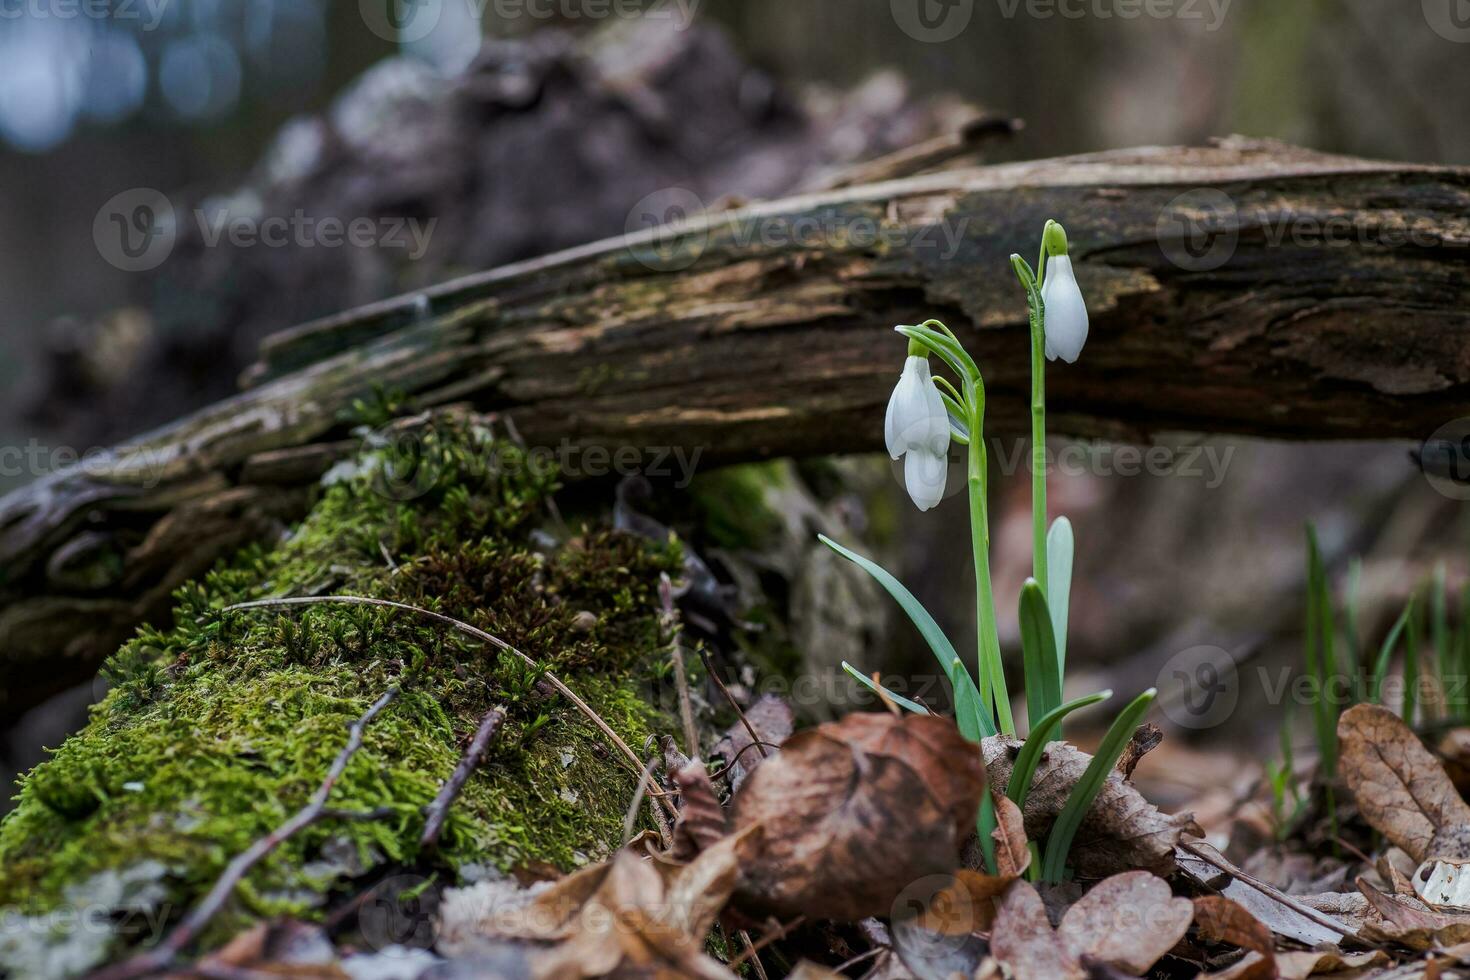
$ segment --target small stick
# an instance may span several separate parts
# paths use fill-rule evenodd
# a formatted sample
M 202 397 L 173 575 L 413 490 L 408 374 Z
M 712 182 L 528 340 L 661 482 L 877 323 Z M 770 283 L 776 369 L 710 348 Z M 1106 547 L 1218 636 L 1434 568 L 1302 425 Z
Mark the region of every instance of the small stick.
M 439 837 L 450 808 L 470 776 L 479 766 L 490 744 L 505 720 L 506 712 L 502 706 L 494 706 L 484 715 L 469 746 L 449 778 L 441 787 L 428 809 L 428 817 L 420 841 L 420 849 L 431 852 L 437 849 Z
M 799 915 L 790 922 L 762 936 L 760 940 L 751 945 L 738 956 L 727 964 L 732 970 L 748 960 L 754 958 L 760 950 L 785 937 L 805 923 L 807 916 Z
M 169 968 L 184 947 L 193 942 L 223 906 L 245 875 L 280 844 L 329 813 L 326 800 L 351 759 L 361 747 L 365 727 L 398 696 L 399 690 L 396 686 L 390 688 L 360 717 L 350 725 L 348 741 L 331 765 L 326 776 L 305 805 L 275 829 L 231 860 L 203 900 L 152 950 L 90 975 L 90 980 L 125 980 L 162 972 Z
M 715 670 L 707 651 L 700 647 L 699 652 L 708 673 L 737 714 L 744 727 L 763 758 L 770 756 L 764 746 L 765 744 L 753 727 L 738 703 Z
M 651 757 L 642 771 L 631 803 L 626 813 L 623 828 L 622 843 L 625 847 L 632 838 L 637 814 L 642 802 L 658 760 L 656 755 Z M 665 839 L 664 828 L 661 823 L 659 827 L 661 838 L 667 850 L 671 843 Z
M 642 763 L 625 742 L 597 713 L 554 674 L 542 668 L 536 661 L 498 637 L 464 622 L 434 611 L 396 601 L 351 595 L 276 598 L 248 601 L 225 607 L 224 612 L 249 609 L 325 603 L 335 603 L 377 606 L 402 610 L 435 620 L 511 654 L 542 674 L 552 686 L 598 727 L 630 763 L 635 774 L 642 771 Z M 655 794 L 671 815 L 677 813 L 663 794 Z
M 698 758 L 701 752 L 692 711 L 692 704 L 682 645 L 682 637 L 678 613 L 674 605 L 671 582 L 667 573 L 660 573 L 659 594 L 664 628 L 669 637 L 668 645 L 673 662 L 680 714 L 685 740 L 685 752 L 690 759 Z
M 1262 881 L 1257 879 L 1226 861 L 1219 860 L 1186 842 L 1181 842 L 1176 846 L 1265 895 L 1278 903 L 1343 936 L 1376 948 L 1381 948 L 1381 945 L 1362 938 L 1334 918 L 1295 900 Z
M 746 949 L 738 959 L 743 962 L 747 955 L 751 957 L 751 965 L 759 980 L 770 980 L 756 952 L 756 948 L 753 944 L 747 930 L 741 930 L 736 934 Z

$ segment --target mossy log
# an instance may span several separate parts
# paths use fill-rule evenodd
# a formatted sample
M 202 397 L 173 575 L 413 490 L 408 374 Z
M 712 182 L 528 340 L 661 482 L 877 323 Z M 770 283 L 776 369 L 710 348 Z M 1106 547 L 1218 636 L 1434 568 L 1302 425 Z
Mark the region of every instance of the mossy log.
M 170 591 L 225 553 L 304 513 L 310 486 L 355 443 L 343 418 L 375 388 L 403 392 L 422 408 L 462 401 L 512 418 L 529 443 L 565 453 L 629 451 L 637 466 L 667 465 L 671 448 L 701 462 L 872 449 L 880 444 L 881 409 L 896 372 L 892 324 L 940 317 L 960 332 L 987 372 L 990 431 L 1024 431 L 1027 379 L 1025 306 L 1007 260 L 1053 216 L 1065 220 L 1093 316 L 1093 339 L 1083 360 L 1049 376 L 1050 421 L 1057 432 L 1133 436 L 1182 429 L 1312 438 L 1423 437 L 1468 411 L 1470 283 L 1463 274 L 1470 234 L 1470 171 L 1326 156 L 1275 144 L 1233 140 L 1206 149 L 1154 148 L 971 169 L 854 187 L 708 215 L 462 279 L 285 332 L 268 342 L 243 394 L 0 500 L 0 710 L 16 711 L 86 674 L 140 622 L 164 620 Z M 591 455 L 575 458 L 582 472 L 598 468 Z
M 400 694 L 372 723 L 329 798 L 333 815 L 284 842 L 245 879 L 203 940 L 207 946 L 260 917 L 289 914 L 320 918 L 353 882 L 389 869 L 570 869 L 616 848 L 640 775 L 589 719 L 548 686 L 542 670 L 436 622 L 391 608 L 332 605 L 227 611 L 236 602 L 288 595 L 346 594 L 388 599 L 430 609 L 488 631 L 563 679 L 626 744 L 641 747 L 650 733 L 676 730 L 660 705 L 671 705 L 657 592 L 660 575 L 682 569 L 679 544 L 593 528 L 549 544 L 549 535 L 530 533 L 546 520 L 550 475 L 530 465 L 514 447 L 494 443 L 480 419 L 432 419 L 424 425 L 422 447 L 443 478 L 410 502 L 382 493 L 381 475 L 391 450 L 375 450 L 342 470 L 304 521 L 274 548 L 249 546 L 176 594 L 172 628 L 143 630 L 106 663 L 110 687 L 86 727 L 22 780 L 17 807 L 0 825 L 0 968 L 72 976 L 135 942 L 148 942 L 199 898 L 231 858 L 274 829 L 316 790 L 354 721 L 392 686 Z M 507 715 L 478 770 L 464 784 L 430 855 L 417 848 L 429 804 L 455 768 L 478 721 L 492 705 L 503 705 Z

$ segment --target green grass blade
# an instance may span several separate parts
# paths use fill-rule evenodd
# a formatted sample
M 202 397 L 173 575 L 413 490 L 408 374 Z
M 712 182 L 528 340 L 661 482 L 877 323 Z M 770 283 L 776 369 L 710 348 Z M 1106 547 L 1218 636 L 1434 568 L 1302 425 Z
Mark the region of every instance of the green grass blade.
M 1308 525 L 1306 532 L 1308 547 L 1307 594 L 1307 617 L 1305 635 L 1305 657 L 1308 670 L 1313 679 L 1317 695 L 1313 700 L 1314 723 L 1324 774 L 1330 778 L 1335 773 L 1336 757 L 1336 723 L 1340 705 L 1333 704 L 1332 685 L 1337 674 L 1333 638 L 1335 627 L 1330 593 L 1314 527 Z
M 1136 728 L 1157 694 L 1156 689 L 1150 688 L 1123 709 L 1111 725 L 1091 762 L 1071 792 L 1048 837 L 1043 864 L 1042 877 L 1044 881 L 1056 883 L 1061 881 L 1072 842 L 1087 812 L 1103 787 Z
M 1371 675 L 1368 694 L 1369 703 L 1377 704 L 1381 703 L 1383 681 L 1391 664 L 1393 652 L 1413 612 L 1415 600 L 1411 599 L 1386 636 L 1379 650 Z
M 1033 578 L 1028 578 L 1021 589 L 1018 614 L 1023 650 L 1024 684 L 1028 715 L 1028 723 L 1033 725 L 1061 704 L 1061 681 L 1051 618 L 1046 598 L 1039 583 Z
M 1078 710 L 1106 700 L 1113 695 L 1110 689 L 1070 701 L 1054 709 L 1039 720 L 1033 727 L 1015 760 L 1007 789 L 1007 795 L 1019 806 L 1023 805 L 1037 767 L 1047 744 L 1066 716 Z
M 1430 622 L 1431 638 L 1435 652 L 1435 671 L 1440 684 L 1445 709 L 1450 709 L 1452 682 L 1454 672 L 1448 627 L 1446 570 L 1443 562 L 1439 562 L 1434 566 L 1432 581 Z
M 977 818 L 977 835 L 987 873 L 995 876 L 998 872 L 995 857 L 995 842 L 993 834 L 998 825 L 995 813 L 993 797 L 988 786 L 982 792 L 981 806 Z
M 1417 611 L 1408 618 L 1404 674 L 1404 691 L 1402 717 L 1405 723 L 1412 727 L 1418 703 L 1420 667 L 1419 656 L 1419 618 Z M 1411 600 L 1411 609 L 1414 604 Z
M 872 692 L 881 696 L 885 696 L 901 707 L 913 713 L 926 715 L 931 713 L 927 708 L 916 702 L 897 694 L 885 686 L 874 682 L 871 677 L 864 675 L 849 663 L 843 660 L 841 667 L 852 678 Z
M 1366 681 L 1370 665 L 1365 663 L 1359 632 L 1362 567 L 1361 558 L 1355 556 L 1350 563 L 1346 587 L 1343 630 L 1352 682 L 1354 702 L 1361 703 L 1367 700 Z
M 956 720 L 962 734 L 972 742 L 997 733 L 993 718 L 982 707 L 984 701 L 971 676 L 961 662 L 957 670 L 954 666 L 959 660 L 956 651 L 933 618 L 917 599 L 892 575 L 874 562 L 843 547 L 824 535 L 818 534 L 819 540 L 837 553 L 860 567 L 876 580 L 899 604 L 925 639 L 952 685 L 956 705 L 974 705 L 976 709 L 956 716 Z
M 1069 618 L 1070 591 L 1075 547 L 1074 532 L 1069 519 L 1063 516 L 1054 521 L 1047 535 L 1048 571 L 1047 595 L 1057 652 L 1057 675 L 1065 678 L 1066 647 Z

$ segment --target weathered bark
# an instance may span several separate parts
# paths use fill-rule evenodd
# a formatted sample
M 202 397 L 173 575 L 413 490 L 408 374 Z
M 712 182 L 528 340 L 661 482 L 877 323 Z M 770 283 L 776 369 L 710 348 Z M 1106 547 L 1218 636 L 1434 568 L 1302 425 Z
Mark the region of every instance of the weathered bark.
M 615 448 L 701 450 L 705 461 L 873 449 L 880 443 L 880 414 L 902 350 L 890 326 L 937 316 L 958 330 L 987 373 L 990 431 L 1023 429 L 1028 366 L 1023 301 L 1006 259 L 1013 248 L 1030 251 L 1047 216 L 1066 222 L 1093 317 L 1093 338 L 1081 362 L 1049 374 L 1052 427 L 1077 434 L 1138 436 L 1181 428 L 1295 437 L 1421 437 L 1470 410 L 1464 251 L 1470 240 L 1470 171 L 1328 157 L 1274 144 L 1232 141 L 1207 149 L 1144 149 L 943 173 L 765 204 L 601 243 L 477 275 L 293 329 L 270 339 L 244 393 L 140 439 L 108 460 L 54 475 L 0 502 L 0 685 L 9 711 L 81 677 L 139 621 L 163 614 L 167 591 L 221 553 L 303 511 L 310 487 L 351 442 L 342 413 L 377 387 L 403 391 L 424 407 L 460 401 L 510 417 L 531 445 Z M 1170 260 L 1192 216 L 1235 243 L 1229 261 L 1211 270 Z M 1334 238 L 1324 245 L 1308 234 L 1325 226 Z M 1228 213 L 1199 214 L 1224 199 Z

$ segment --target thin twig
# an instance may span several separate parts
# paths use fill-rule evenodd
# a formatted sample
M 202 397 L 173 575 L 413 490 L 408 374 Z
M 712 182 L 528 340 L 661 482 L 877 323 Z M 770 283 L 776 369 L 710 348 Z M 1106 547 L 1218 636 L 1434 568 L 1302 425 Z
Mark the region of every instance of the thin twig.
M 305 805 L 283 823 L 231 860 L 203 900 L 153 949 L 109 968 L 105 968 L 91 975 L 91 980 L 125 980 L 166 971 L 184 948 L 194 941 L 224 905 L 246 874 L 280 844 L 331 812 L 326 805 L 327 798 L 354 755 L 361 748 L 365 727 L 398 696 L 399 687 L 390 688 L 350 726 L 348 741 L 331 765 L 326 776 Z
M 682 633 L 678 612 L 674 604 L 671 580 L 667 573 L 661 573 L 659 587 L 662 626 L 669 638 L 668 645 L 673 663 L 681 722 L 684 734 L 686 755 L 691 759 L 700 757 L 700 747 L 693 716 L 691 697 L 683 652 Z
M 739 959 L 742 963 L 747 955 L 751 957 L 750 962 L 759 980 L 770 980 L 756 952 L 756 948 L 752 942 L 747 930 L 738 930 L 737 936 L 745 948 Z
M 504 722 L 506 715 L 504 707 L 494 706 L 484 715 L 470 744 L 447 781 L 443 784 L 428 808 L 428 816 L 420 841 L 420 850 L 431 852 L 437 849 L 439 837 L 451 806 L 460 793 L 466 781 L 479 766 L 492 740 Z
M 744 727 L 763 758 L 768 757 L 769 753 L 764 748 L 764 742 L 753 727 L 739 704 L 733 696 L 715 670 L 707 651 L 701 645 L 699 652 L 707 672 L 737 714 Z
M 1286 907 L 1338 934 L 1376 948 L 1381 948 L 1380 944 L 1362 938 L 1356 933 L 1332 917 L 1294 899 L 1225 860 L 1218 859 L 1204 851 L 1186 842 L 1180 842 L 1177 846 L 1181 849 Z
M 733 959 L 727 964 L 732 970 L 748 960 L 754 958 L 760 950 L 785 937 L 805 923 L 807 918 L 805 915 L 798 915 L 787 924 L 762 936 L 760 940 L 751 945 L 737 957 Z
M 623 826 L 622 845 L 626 846 L 632 837 L 637 815 L 658 760 L 656 756 L 652 756 L 642 771 L 632 801 L 627 810 Z
M 625 742 L 596 712 L 553 673 L 543 668 L 536 661 L 498 637 L 447 615 L 423 608 L 391 600 L 349 595 L 294 597 L 263 599 L 244 602 L 225 607 L 224 612 L 248 609 L 328 603 L 369 605 L 402 610 L 435 620 L 511 654 L 542 674 L 551 685 L 580 711 L 606 736 L 628 761 L 634 773 L 642 772 L 642 763 Z M 670 813 L 675 814 L 673 806 L 662 794 L 655 794 Z

